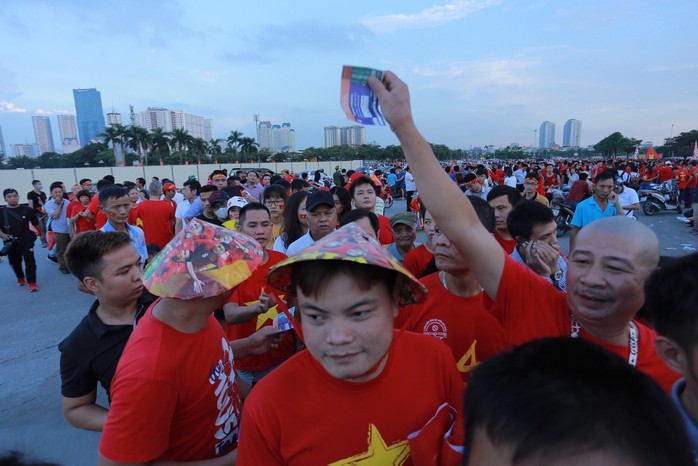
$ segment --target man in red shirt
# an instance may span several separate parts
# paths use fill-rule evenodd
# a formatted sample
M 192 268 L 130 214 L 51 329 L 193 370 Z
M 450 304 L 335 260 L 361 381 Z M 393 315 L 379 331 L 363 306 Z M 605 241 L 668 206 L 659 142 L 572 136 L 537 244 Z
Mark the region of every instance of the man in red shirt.
M 76 198 L 68 204 L 67 214 L 69 225 L 69 230 L 71 238 L 75 235 L 87 231 L 96 230 L 95 222 L 89 214 L 89 208 L 91 199 L 89 191 L 85 190 L 82 190 L 77 193 Z
M 96 229 L 101 229 L 107 222 L 108 217 L 100 208 L 100 203 L 98 193 L 107 187 L 113 185 L 111 181 L 106 179 L 102 179 L 97 182 L 96 188 L 97 194 L 93 195 L 90 203 L 88 208 L 89 214 L 87 217 L 94 221 Z
M 685 199 L 689 208 L 692 203 L 698 202 L 698 198 L 696 195 L 696 189 L 698 185 L 698 160 L 692 160 L 687 167 L 689 176 L 686 189 Z
M 507 254 L 511 254 L 518 243 L 509 232 L 507 224 L 507 219 L 509 214 L 514 207 L 522 198 L 518 190 L 509 186 L 500 185 L 495 187 L 488 193 L 487 198 L 488 203 L 494 210 L 496 225 L 494 236 L 498 243 L 500 244 Z
M 270 335 L 277 331 L 273 327 L 274 319 L 280 314 L 272 295 L 265 290 L 264 278 L 271 267 L 286 258 L 285 254 L 266 248 L 272 236 L 272 227 L 269 210 L 261 203 L 249 203 L 242 208 L 236 227 L 238 232 L 243 233 L 255 239 L 264 250 L 264 257 L 260 266 L 249 278 L 236 287 L 235 291 L 223 307 L 223 311 L 226 319 L 225 330 L 229 341 L 245 338 L 260 330 Z M 293 332 L 288 332 L 270 342 L 269 352 L 236 359 L 236 371 L 239 377 L 252 387 L 260 380 L 293 354 L 295 349 Z
M 664 165 L 663 165 L 657 170 L 660 176 L 660 182 L 671 180 L 674 175 L 673 176 L 673 171 L 671 163 L 671 161 L 666 161 Z
M 424 231 L 427 236 L 427 241 L 407 253 L 403 261 L 403 265 L 410 273 L 419 278 L 431 274 L 435 270 L 433 248 L 433 239 L 435 235 L 435 224 L 428 210 L 423 210 L 423 223 Z M 433 268 L 434 270 L 429 270 Z
M 353 180 L 349 188 L 350 194 L 353 202 L 356 208 L 360 208 L 371 211 L 374 211 L 376 203 L 376 186 L 369 177 L 365 176 L 360 176 Z M 377 213 L 380 225 L 379 232 L 379 242 L 383 245 L 388 245 L 394 242 L 389 218 Z
M 174 237 L 175 209 L 169 201 L 165 200 L 158 200 L 161 190 L 158 182 L 152 182 L 149 186 L 149 193 L 152 199 L 143 201 L 137 205 L 136 210 L 137 217 L 141 220 L 145 238 L 146 244 L 155 244 L 162 249 Z
M 179 189 L 172 183 L 165 183 L 162 188 L 162 193 L 164 197 L 163 200 L 171 204 L 176 212 L 177 203 L 174 199 L 176 193 Z
M 653 344 L 656 333 L 633 319 L 644 302 L 643 286 L 646 278 L 658 264 L 659 242 L 653 231 L 638 222 L 623 216 L 603 218 L 589 224 L 577 236 L 567 271 L 567 293 L 563 293 L 508 256 L 480 223 L 470 201 L 462 196 L 438 163 L 430 147 L 418 131 L 412 119 L 407 86 L 391 72 L 385 72 L 384 83 L 374 78 L 369 78 L 369 84 L 379 99 L 383 113 L 398 137 L 408 162 L 414 169 L 424 202 L 429 206 L 437 224 L 453 241 L 456 248 L 473 267 L 472 272 L 494 303 L 493 309 L 513 345 L 548 336 L 569 336 L 586 338 L 610 350 L 653 378 L 667 391 L 679 376 L 665 365 L 654 351 Z

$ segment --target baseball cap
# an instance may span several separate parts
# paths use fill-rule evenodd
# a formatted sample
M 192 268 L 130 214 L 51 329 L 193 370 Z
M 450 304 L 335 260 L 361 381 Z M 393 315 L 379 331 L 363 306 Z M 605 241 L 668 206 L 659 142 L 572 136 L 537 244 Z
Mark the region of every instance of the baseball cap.
M 391 228 L 395 227 L 398 224 L 403 224 L 412 227 L 416 227 L 416 219 L 414 214 L 410 212 L 402 212 L 395 214 L 390 218 L 390 222 Z
M 329 205 L 327 206 L 335 207 L 334 197 L 330 192 L 322 190 L 318 190 L 308 196 L 306 203 L 306 211 L 312 211 L 316 207 L 322 204 Z
M 216 190 L 211 193 L 208 199 L 209 205 L 212 205 L 211 206 L 215 203 L 227 203 L 229 198 L 226 192 L 221 190 Z
M 164 193 L 170 190 L 180 190 L 172 183 L 167 183 L 163 185 L 162 192 Z
M 333 232 L 296 254 L 274 265 L 267 274 L 265 280 L 270 286 L 287 294 L 294 292 L 291 281 L 293 268 L 299 262 L 326 260 L 348 261 L 361 265 L 371 265 L 383 268 L 397 273 L 396 288 L 399 292 L 398 305 L 402 306 L 417 303 L 426 300 L 427 294 L 427 289 L 384 248 L 360 227 L 354 223 L 350 223 Z
M 234 196 L 227 201 L 227 208 L 229 209 L 232 207 L 237 207 L 241 208 L 248 204 L 247 200 L 243 197 L 239 196 Z
M 248 278 L 263 260 L 264 253 L 260 245 L 249 236 L 197 219 L 192 219 L 190 223 L 177 234 L 149 264 L 144 272 L 143 281 L 145 287 L 156 296 L 180 299 L 206 298 L 220 295 L 230 290 Z M 193 266 L 194 276 L 190 275 L 189 266 Z

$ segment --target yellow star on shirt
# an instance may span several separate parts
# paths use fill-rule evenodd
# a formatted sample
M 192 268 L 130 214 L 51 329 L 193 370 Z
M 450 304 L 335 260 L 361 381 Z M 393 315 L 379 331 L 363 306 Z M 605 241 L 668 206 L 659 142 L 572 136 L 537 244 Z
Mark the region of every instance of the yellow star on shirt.
M 277 305 L 275 305 L 267 310 L 266 312 L 258 315 L 257 318 L 256 330 L 258 330 L 269 320 L 273 321 L 278 315 Z
M 368 442 L 368 448 L 366 452 L 332 463 L 327 466 L 384 466 L 388 465 L 397 466 L 403 465 L 410 455 L 410 448 L 407 440 L 398 441 L 390 446 L 386 444 L 376 426 L 369 423 Z

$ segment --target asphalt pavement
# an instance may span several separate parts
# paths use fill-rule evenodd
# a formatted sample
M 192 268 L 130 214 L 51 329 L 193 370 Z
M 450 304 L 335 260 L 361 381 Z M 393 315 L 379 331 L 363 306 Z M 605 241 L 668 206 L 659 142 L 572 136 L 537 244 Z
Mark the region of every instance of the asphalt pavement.
M 40 248 L 38 240 L 35 252 L 37 258 L 39 293 L 29 293 L 27 287 L 17 287 L 15 277 L 5 257 L 0 265 L 0 303 L 2 345 L 0 349 L 0 453 L 12 449 L 23 451 L 35 458 L 72 466 L 91 465 L 96 463 L 99 434 L 75 429 L 69 426 L 62 416 L 61 405 L 58 343 L 68 335 L 85 314 L 92 302 L 93 297 L 77 291 L 75 277 L 59 273 L 57 265 L 46 260 L 46 249 Z M 638 219 L 654 230 L 659 236 L 662 255 L 678 256 L 698 251 L 698 231 L 690 229 L 686 224 L 678 220 L 676 212 L 664 212 L 648 218 L 639 212 Z M 394 206 L 385 212 L 388 216 L 406 209 L 404 200 L 396 200 Z M 568 251 L 568 235 L 560 239 L 562 250 Z M 99 403 L 105 403 L 104 391 L 99 387 Z M 424 234 L 420 231 L 419 239 L 424 241 Z

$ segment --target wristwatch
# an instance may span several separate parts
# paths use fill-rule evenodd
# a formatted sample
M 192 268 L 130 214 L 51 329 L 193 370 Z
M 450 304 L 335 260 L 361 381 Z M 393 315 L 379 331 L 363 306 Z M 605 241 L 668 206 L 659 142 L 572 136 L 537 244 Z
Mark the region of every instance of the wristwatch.
M 558 282 L 563 278 L 563 274 L 562 270 L 558 270 L 550 275 L 550 279 L 556 282 Z

